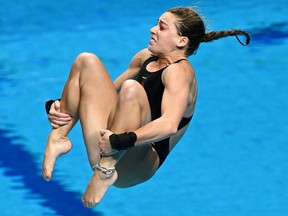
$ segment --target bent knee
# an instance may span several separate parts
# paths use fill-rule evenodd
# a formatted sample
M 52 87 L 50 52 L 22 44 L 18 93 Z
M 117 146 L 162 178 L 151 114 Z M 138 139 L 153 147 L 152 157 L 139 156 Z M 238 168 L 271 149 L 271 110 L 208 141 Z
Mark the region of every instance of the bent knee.
M 124 89 L 126 90 L 133 89 L 131 90 L 135 89 L 133 90 L 140 88 L 141 86 L 137 81 L 132 79 L 127 79 L 129 80 L 125 80 L 122 85 L 121 90 Z
M 84 53 L 80 53 L 77 57 L 74 63 L 75 64 L 78 66 L 85 67 L 85 66 L 89 66 L 100 63 L 101 62 L 97 55 L 96 55 L 92 53 L 86 52 L 82 52 Z
M 142 86 L 136 81 L 131 79 L 124 81 L 121 87 L 121 89 L 119 95 L 120 100 L 124 100 L 127 101 L 136 99 L 140 99 L 142 94 L 144 97 L 144 90 Z

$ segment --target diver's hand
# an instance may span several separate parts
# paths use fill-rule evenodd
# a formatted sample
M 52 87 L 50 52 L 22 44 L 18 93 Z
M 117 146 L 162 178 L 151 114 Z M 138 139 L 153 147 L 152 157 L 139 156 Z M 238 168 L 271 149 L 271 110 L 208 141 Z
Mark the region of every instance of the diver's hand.
M 51 106 L 50 111 L 49 109 L 48 119 L 53 129 L 56 129 L 60 127 L 68 124 L 71 120 L 71 119 L 70 115 L 65 113 L 61 113 L 60 108 L 60 101 L 56 100 Z
M 100 133 L 101 137 L 99 141 L 101 151 L 101 155 L 104 156 L 110 156 L 114 154 L 118 151 L 112 148 L 111 145 L 109 137 L 113 134 L 110 130 L 101 130 Z

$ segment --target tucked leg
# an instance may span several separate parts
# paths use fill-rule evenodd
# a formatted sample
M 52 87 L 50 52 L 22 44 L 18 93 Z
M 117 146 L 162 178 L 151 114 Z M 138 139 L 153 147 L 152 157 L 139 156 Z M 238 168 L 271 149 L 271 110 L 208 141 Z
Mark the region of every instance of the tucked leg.
M 127 131 L 133 131 L 149 122 L 151 118 L 149 103 L 145 92 L 140 84 L 133 80 L 128 80 L 123 83 L 117 102 L 116 109 L 113 115 L 113 121 L 110 126 L 110 130 L 116 133 Z M 96 169 L 83 196 L 82 201 L 86 207 L 91 207 L 99 203 L 111 185 L 112 185 L 117 181 L 118 175 L 125 175 L 125 173 L 117 173 L 117 171 L 109 175 L 103 173 Z M 110 157 L 103 157 L 100 162 L 100 165 L 107 168 L 115 166 L 125 153 L 127 151 L 121 151 Z M 135 147 L 130 150 L 135 149 L 135 153 L 140 157 L 136 159 L 134 156 L 135 161 L 128 161 L 132 164 L 138 163 L 143 158 L 145 158 L 147 153 L 151 151 L 151 145 L 140 147 Z M 127 183 L 131 186 L 138 182 L 142 182 L 148 178 L 147 176 L 134 175 L 134 177 L 125 179 L 132 182 Z M 153 161 L 149 163 L 153 164 L 149 167 L 150 171 L 145 171 L 150 177 L 154 174 L 157 168 L 157 155 Z M 127 169 L 126 173 L 128 173 L 129 167 L 128 165 Z M 121 177 L 122 180 L 126 177 Z
M 107 123 L 109 115 L 116 101 L 117 95 L 116 91 L 107 71 L 102 63 L 94 54 L 84 53 L 78 56 L 73 64 L 62 94 L 61 105 L 61 111 L 70 114 L 72 118 L 72 121 L 66 125 L 56 129 L 52 129 L 48 139 L 45 151 L 42 169 L 43 177 L 47 180 L 51 179 L 56 159 L 61 155 L 67 153 L 72 148 L 72 144 L 67 136 L 80 116 L 80 119 L 87 151 L 90 164 L 94 164 L 99 161 L 100 157 L 98 141 L 100 136 L 99 130 L 107 127 Z

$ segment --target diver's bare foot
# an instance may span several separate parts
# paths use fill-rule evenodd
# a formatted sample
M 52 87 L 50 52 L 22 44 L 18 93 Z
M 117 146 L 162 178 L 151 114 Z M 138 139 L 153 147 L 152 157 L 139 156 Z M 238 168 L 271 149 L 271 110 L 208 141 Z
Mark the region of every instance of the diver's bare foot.
M 70 151 L 72 147 L 72 144 L 70 140 L 66 137 L 60 137 L 55 135 L 55 130 L 52 130 L 52 131 L 49 136 L 44 154 L 44 158 L 42 168 L 42 174 L 43 178 L 47 181 L 51 180 L 55 162 L 58 157 Z
M 83 205 L 90 208 L 98 204 L 99 204 L 109 187 L 112 186 L 117 179 L 118 175 L 116 170 L 112 175 L 107 175 L 102 173 L 97 170 L 96 169 L 90 181 L 82 198 Z

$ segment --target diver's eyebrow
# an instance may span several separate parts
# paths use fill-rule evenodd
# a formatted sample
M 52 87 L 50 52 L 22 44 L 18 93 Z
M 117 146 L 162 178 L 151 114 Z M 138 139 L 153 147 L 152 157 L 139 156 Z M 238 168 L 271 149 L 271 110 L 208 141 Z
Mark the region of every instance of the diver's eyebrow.
M 161 19 L 156 20 L 159 22 L 157 23 L 159 23 L 169 26 L 167 25 L 169 24 Z

